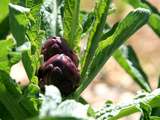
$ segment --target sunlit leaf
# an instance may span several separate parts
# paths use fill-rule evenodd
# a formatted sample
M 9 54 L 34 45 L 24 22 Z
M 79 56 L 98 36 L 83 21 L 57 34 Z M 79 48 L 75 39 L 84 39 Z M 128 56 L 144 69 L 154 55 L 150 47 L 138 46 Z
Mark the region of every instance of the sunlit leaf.
M 9 20 L 8 15 L 9 11 L 8 6 L 9 0 L 0 0 L 0 39 L 5 38 L 9 31 Z
M 158 36 L 160 37 L 160 31 L 159 27 L 160 29 L 160 24 L 157 23 L 160 23 L 160 14 L 159 10 L 148 1 L 146 0 L 126 0 L 127 2 L 135 8 L 136 8 L 140 7 L 149 9 L 152 13 L 149 19 L 148 23 L 149 25 Z
M 124 46 L 119 49 L 117 50 L 116 51 L 113 56 L 120 65 L 133 79 L 136 82 L 141 86 L 141 88 L 149 92 L 150 90 L 151 92 L 151 89 L 147 76 L 143 70 L 136 55 L 136 54 L 131 46 Z
M 129 101 L 125 101 L 122 103 L 115 105 L 112 104 L 108 106 L 109 105 L 106 105 L 98 111 L 97 112 L 96 116 L 96 120 L 105 120 L 103 119 L 110 120 L 116 120 L 125 116 L 127 116 L 134 113 L 138 112 L 142 112 L 142 102 L 143 104 L 143 110 L 144 108 L 149 112 L 151 107 L 157 107 L 155 106 L 159 107 L 160 106 L 158 101 L 160 100 L 160 89 L 157 89 L 155 90 L 151 93 L 140 93 L 144 95 L 138 95 L 137 98 L 134 99 Z
M 88 66 L 94 55 L 95 51 L 98 46 L 98 42 L 99 42 L 103 32 L 104 27 L 106 23 L 106 18 L 108 13 L 110 2 L 110 0 L 97 0 L 96 2 L 96 6 L 93 14 L 95 14 L 95 19 L 94 21 L 92 30 L 90 31 L 88 40 L 87 47 L 85 51 L 85 55 L 83 60 L 82 63 L 82 77 L 84 76 L 87 70 Z
M 150 13 L 147 9 L 138 9 L 128 14 L 118 25 L 115 31 L 111 36 L 100 42 L 99 43 L 98 47 L 96 50 L 96 52 L 92 61 L 90 61 L 91 63 L 88 68 L 88 70 L 85 75 L 85 77 L 80 86 L 76 92 L 77 93 L 74 93 L 79 95 L 93 79 L 97 74 L 103 66 L 105 63 L 116 49 L 121 45 L 134 33 L 141 27 L 146 23 L 147 23 Z
M 26 38 L 25 34 L 27 27 L 27 26 L 29 22 L 27 16 L 27 15 L 30 11 L 30 9 L 26 8 L 16 5 L 14 5 L 10 3 L 9 6 L 9 18 L 10 28 L 13 35 L 16 40 L 18 46 L 22 45 L 25 41 L 26 43 Z
M 64 16 L 63 21 L 64 33 L 64 37 L 67 41 L 70 47 L 71 48 L 75 50 L 79 49 L 80 36 L 81 32 L 80 19 L 79 15 L 80 9 L 80 0 L 65 0 L 64 3 Z

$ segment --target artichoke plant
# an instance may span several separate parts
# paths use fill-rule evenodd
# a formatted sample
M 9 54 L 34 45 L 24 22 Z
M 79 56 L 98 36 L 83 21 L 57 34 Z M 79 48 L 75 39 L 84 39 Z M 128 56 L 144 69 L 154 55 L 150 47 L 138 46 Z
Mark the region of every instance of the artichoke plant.
M 41 66 L 38 72 L 39 81 L 39 85 L 42 91 L 44 91 L 44 86 L 47 85 L 52 84 L 58 87 L 63 95 L 68 95 L 72 92 L 78 87 L 80 80 L 80 74 L 78 68 L 78 58 L 76 54 L 68 47 L 64 39 L 60 37 L 51 37 L 43 44 L 41 52 L 43 54 L 44 58 L 44 62 Z

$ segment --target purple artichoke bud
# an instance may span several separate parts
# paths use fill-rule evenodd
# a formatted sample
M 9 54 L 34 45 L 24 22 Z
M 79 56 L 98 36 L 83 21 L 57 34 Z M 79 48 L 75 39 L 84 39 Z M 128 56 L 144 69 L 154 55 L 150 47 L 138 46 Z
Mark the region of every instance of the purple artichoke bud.
M 56 54 L 62 54 L 62 53 L 70 57 L 73 62 L 74 62 L 77 67 L 78 65 L 78 58 L 76 54 L 69 48 L 68 48 L 67 44 L 63 38 L 59 37 L 50 37 L 44 44 L 42 47 L 42 53 L 44 56 L 44 61 L 47 61 L 48 59 Z
M 65 96 L 68 95 L 74 91 L 79 85 L 80 79 L 80 75 L 79 71 L 75 65 L 69 57 L 64 54 L 57 54 L 53 56 L 45 62 L 44 63 L 39 70 L 38 74 L 39 80 L 39 85 L 43 92 L 44 90 L 44 85 L 47 85 L 52 84 L 58 87 L 63 95 Z

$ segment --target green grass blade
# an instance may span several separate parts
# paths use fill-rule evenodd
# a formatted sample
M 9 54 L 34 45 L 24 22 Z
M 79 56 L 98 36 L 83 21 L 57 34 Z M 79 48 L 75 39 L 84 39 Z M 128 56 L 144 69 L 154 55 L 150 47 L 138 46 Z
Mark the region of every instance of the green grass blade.
M 81 85 L 80 86 L 77 90 L 75 94 L 78 96 L 79 96 L 81 92 L 85 89 L 94 78 L 103 66 L 105 63 L 117 48 L 121 45 L 133 34 L 141 27 L 146 23 L 147 23 L 150 13 L 150 11 L 146 9 L 138 9 L 134 11 L 129 13 L 118 25 L 115 31 L 111 36 L 100 42 L 97 49 L 94 57 L 92 61 L 90 61 L 91 63 L 88 68 L 87 73 L 82 81 Z
M 123 69 L 132 77 L 135 82 L 137 82 L 140 87 L 146 91 L 149 92 L 151 91 L 151 89 L 148 79 L 147 75 L 146 75 L 141 66 L 135 52 L 131 46 L 123 46 L 122 48 L 115 51 L 114 55 L 113 55 L 116 60 Z

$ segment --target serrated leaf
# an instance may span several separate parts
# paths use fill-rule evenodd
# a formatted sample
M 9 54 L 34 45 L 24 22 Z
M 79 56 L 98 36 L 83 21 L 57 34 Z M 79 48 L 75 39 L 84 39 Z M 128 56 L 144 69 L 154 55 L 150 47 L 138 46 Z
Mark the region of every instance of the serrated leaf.
M 149 91 L 147 92 L 151 91 L 151 89 L 147 76 L 143 70 L 140 64 L 135 52 L 131 46 L 122 46 L 120 49 L 116 50 L 116 51 L 113 56 L 123 69 L 132 77 L 134 81 L 138 83 L 139 86 L 140 84 L 140 87 L 146 91 Z
M 21 53 L 22 51 L 22 61 L 27 74 L 29 79 L 32 83 L 32 80 L 36 72 L 39 67 L 40 63 L 40 56 L 41 42 L 43 38 L 44 33 L 40 30 L 41 24 L 39 11 L 40 9 L 40 5 L 34 6 L 30 9 L 21 6 L 10 4 L 10 17 L 11 31 L 13 35 L 16 40 L 18 46 L 17 51 L 18 49 Z M 26 47 L 26 50 L 24 50 L 24 47 Z
M 158 24 L 160 21 L 160 13 L 157 8 L 147 1 L 145 0 L 126 0 L 127 2 L 135 8 L 142 7 L 142 8 L 146 8 L 150 10 L 151 10 L 152 13 L 149 19 L 148 23 L 149 25 L 156 34 L 160 37 L 160 28 L 159 30 L 160 25 Z
M 10 29 L 13 35 L 16 40 L 18 46 L 22 45 L 25 41 L 26 43 L 25 33 L 27 28 L 26 28 L 29 22 L 27 16 L 27 15 L 30 11 L 30 9 L 26 8 L 16 5 L 14 5 L 10 3 L 9 6 L 9 17 Z
M 120 103 L 116 105 L 105 106 L 98 111 L 97 110 L 96 116 L 96 120 L 105 120 L 103 119 L 110 120 L 116 120 L 120 118 L 124 117 L 137 112 L 142 112 L 141 109 L 138 108 L 143 106 L 142 105 L 143 102 L 143 104 L 147 104 L 147 106 L 145 105 L 142 107 L 144 108 L 148 109 L 150 112 L 150 107 L 159 107 L 160 105 L 159 106 L 160 94 L 160 89 L 157 89 L 155 90 L 151 93 L 145 93 L 144 95 L 129 101 L 125 101 L 122 103 Z
M 79 15 L 80 9 L 80 0 L 65 0 L 64 3 L 64 16 L 63 21 L 64 33 L 64 37 L 67 41 L 67 42 L 70 47 L 71 48 L 75 50 L 79 49 L 80 36 L 81 32 L 80 19 Z
M 48 86 L 46 86 L 46 90 L 43 103 L 42 104 L 40 112 L 40 118 L 43 118 L 47 116 L 52 116 L 53 118 L 56 117 L 63 117 L 61 118 L 66 117 L 64 118 L 72 117 L 78 119 L 87 119 L 88 117 L 87 113 L 88 109 L 88 105 L 84 105 L 80 103 L 75 101 L 76 100 L 66 100 L 62 102 L 61 102 L 62 100 L 60 92 L 57 87 L 56 87 L 52 85 Z
M 134 11 L 129 13 L 118 25 L 115 31 L 111 36 L 100 42 L 99 43 L 98 47 L 96 50 L 93 60 L 92 59 L 90 66 L 89 64 L 88 70 L 86 73 L 85 77 L 80 86 L 77 90 L 75 94 L 79 95 L 88 85 L 93 79 L 97 74 L 103 66 L 105 63 L 117 48 L 121 45 L 133 34 L 141 27 L 146 23 L 149 17 L 150 13 L 147 9 L 138 9 Z
M 1 40 L 0 43 L 0 52 L 1 50 L 0 55 L 0 70 L 4 71 L 8 73 L 10 72 L 10 70 L 11 66 L 19 61 L 20 61 L 21 57 L 21 54 L 18 52 L 12 51 L 12 48 L 13 50 L 15 44 L 13 40 L 14 39 L 8 39 L 6 40 Z
M 9 75 L 4 72 L 0 71 L 0 101 L 10 113 L 14 119 L 19 120 L 23 120 L 21 119 L 27 118 L 28 115 L 19 104 L 18 100 L 19 102 L 19 99 L 18 99 L 20 96 L 20 91 L 17 89 L 16 84 L 14 84 L 12 80 L 9 76 Z M 12 99 L 12 103 L 11 101 Z
M 33 96 L 31 99 L 30 99 L 28 95 L 23 95 L 23 94 L 20 88 L 15 81 L 11 78 L 10 78 L 9 74 L 0 70 L 0 103 L 4 105 L 4 106 L 8 111 L 14 119 L 15 120 L 21 120 L 27 118 L 32 117 L 38 114 L 38 108 L 37 110 L 38 102 Z
M 108 13 L 110 2 L 110 0 L 97 0 L 96 2 L 96 6 L 94 11 L 95 17 L 94 24 L 93 22 L 93 27 L 89 35 L 88 41 L 87 44 L 87 48 L 85 52 L 84 58 L 82 62 L 82 67 L 81 65 L 82 69 L 82 77 L 83 77 L 87 70 L 88 66 L 94 55 L 96 49 L 98 45 L 98 41 L 99 42 L 103 32 L 104 27 L 106 22 L 106 18 Z

